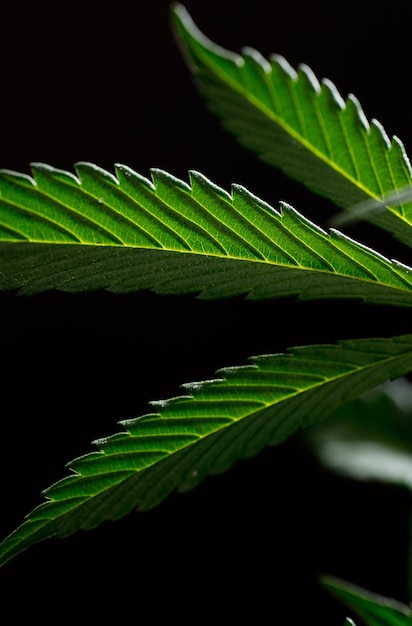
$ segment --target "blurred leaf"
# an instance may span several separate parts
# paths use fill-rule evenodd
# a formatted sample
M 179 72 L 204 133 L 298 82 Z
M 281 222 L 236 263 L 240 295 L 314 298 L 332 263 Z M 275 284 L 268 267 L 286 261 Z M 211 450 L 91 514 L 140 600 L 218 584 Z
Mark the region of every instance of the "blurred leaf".
M 364 621 L 367 626 L 411 626 L 412 622 L 412 612 L 409 607 L 399 602 L 368 592 L 361 588 L 336 578 L 330 577 L 322 577 L 321 583 L 325 589 L 351 609 Z
M 392 381 L 388 381 L 349 404 L 342 406 L 325 422 L 304 433 L 305 439 L 323 464 L 334 471 L 359 479 L 376 480 L 402 485 L 412 490 L 412 385 L 405 377 Z

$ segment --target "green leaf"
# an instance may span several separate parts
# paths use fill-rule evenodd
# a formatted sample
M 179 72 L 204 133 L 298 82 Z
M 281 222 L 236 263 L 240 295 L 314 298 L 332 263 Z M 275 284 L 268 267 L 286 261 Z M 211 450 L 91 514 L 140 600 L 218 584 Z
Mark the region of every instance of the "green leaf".
M 376 480 L 404 486 L 412 491 L 412 385 L 406 378 L 401 378 L 386 383 L 348 404 L 340 407 L 326 422 L 307 432 L 305 439 L 323 464 L 336 472 L 363 480 Z
M 401 378 L 391 381 L 387 381 L 378 387 L 350 403 L 340 407 L 327 421 L 305 432 L 304 438 L 321 463 L 330 470 L 355 479 L 378 481 L 401 486 L 412 492 L 412 383 L 405 378 Z M 409 540 L 409 567 L 408 584 L 410 597 L 412 597 L 412 541 Z M 409 525 L 410 540 L 412 538 L 412 518 Z
M 278 212 L 242 187 L 234 184 L 230 195 L 198 173 L 190 172 L 190 185 L 161 170 L 152 170 L 152 181 L 121 165 L 116 165 L 116 176 L 91 164 L 79 162 L 76 175 L 41 164 L 32 165 L 33 177 L 8 171 L 0 171 L 0 290 L 20 289 L 22 293 L 32 293 L 56 288 L 67 291 L 80 291 L 105 288 L 119 292 L 149 289 L 168 294 L 195 293 L 206 299 L 246 294 L 253 299 L 271 298 L 298 295 L 303 299 L 360 298 L 368 302 L 412 306 L 412 270 L 401 263 L 389 260 L 334 230 L 328 234 L 284 203 Z
M 293 434 L 297 429 L 310 426 L 328 415 L 342 403 L 350 401 L 388 378 L 401 376 L 412 368 L 412 335 L 388 339 L 373 339 L 346 341 L 331 345 L 319 345 L 295 348 L 284 354 L 266 355 L 253 358 L 248 366 L 220 369 L 217 379 L 184 385 L 185 394 L 169 400 L 152 403 L 155 412 L 121 423 L 126 430 L 106 439 L 97 441 L 98 450 L 69 463 L 71 474 L 45 491 L 47 500 L 32 512 L 24 523 L 0 544 L 0 565 L 33 544 L 55 535 L 62 538 L 80 529 L 91 529 L 105 520 L 118 519 L 134 509 L 147 509 L 156 505 L 175 489 L 185 491 L 194 487 L 207 475 L 225 472 L 237 459 L 253 457 L 265 446 L 278 444 Z
M 367 626 L 410 626 L 412 622 L 412 612 L 409 607 L 397 601 L 373 594 L 347 582 L 331 577 L 324 577 L 321 581 L 323 586 L 333 595 L 343 602 L 350 608 L 364 621 Z
M 369 198 L 379 199 L 392 191 L 412 185 L 412 169 L 403 145 L 397 137 L 389 138 L 381 124 L 377 120 L 368 121 L 357 99 L 351 94 L 345 101 L 334 85 L 326 78 L 320 82 L 309 67 L 303 63 L 296 71 L 281 55 L 273 55 L 267 60 L 255 49 L 245 48 L 238 54 L 224 49 L 208 39 L 200 32 L 183 6 L 175 3 L 172 14 L 177 40 L 201 91 L 213 111 L 220 117 L 223 124 L 244 145 L 258 154 L 261 159 L 269 164 L 282 169 L 288 176 L 298 180 L 317 193 L 330 199 L 340 207 L 348 208 Z M 369 218 L 371 222 L 391 232 L 404 242 L 412 245 L 412 203 L 408 201 Z

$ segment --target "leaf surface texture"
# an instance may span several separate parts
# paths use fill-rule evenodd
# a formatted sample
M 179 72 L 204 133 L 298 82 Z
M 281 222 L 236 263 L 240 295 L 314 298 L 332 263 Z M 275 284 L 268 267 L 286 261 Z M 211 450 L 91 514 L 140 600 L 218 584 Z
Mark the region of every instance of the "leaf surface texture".
M 161 294 L 195 293 L 206 299 L 244 295 L 258 299 L 299 295 L 302 299 L 331 298 L 361 298 L 370 302 L 410 306 L 412 302 L 412 270 L 399 262 L 390 260 L 334 230 L 327 233 L 284 203 L 279 212 L 240 186 L 233 185 L 231 194 L 213 184 L 201 174 L 192 171 L 189 184 L 161 170 L 153 170 L 149 180 L 125 166 L 117 165 L 115 175 L 92 164 L 79 162 L 76 167 L 77 175 L 41 164 L 32 165 L 33 177 L 4 170 L 0 173 L 0 290 L 18 289 L 25 294 L 58 288 L 67 291 L 81 291 L 104 288 L 119 292 L 151 289 Z
M 173 12 L 173 21 L 178 42 L 203 96 L 225 126 L 243 145 L 257 153 L 262 160 L 283 170 L 288 176 L 298 180 L 315 192 L 332 200 L 336 205 L 347 209 L 370 198 L 378 201 L 394 190 L 410 187 L 412 183 L 412 168 L 403 144 L 397 136 L 389 138 L 382 125 L 376 120 L 368 121 L 357 98 L 351 94 L 344 100 L 333 83 L 327 79 L 319 81 L 308 65 L 302 64 L 295 70 L 284 57 L 274 54 L 267 60 L 255 49 L 246 46 L 239 54 L 226 50 L 208 39 L 197 27 L 184 7 L 176 3 Z M 391 232 L 408 245 L 412 244 L 412 204 L 410 200 L 390 207 L 382 214 L 369 218 L 371 222 Z
M 292 349 L 286 353 L 253 357 L 249 365 L 219 370 L 215 379 L 184 385 L 184 394 L 173 399 L 152 403 L 153 413 L 121 423 L 125 430 L 103 440 L 96 441 L 97 451 L 76 459 L 69 464 L 72 473 L 45 491 L 47 500 L 32 512 L 24 523 L 0 544 L 0 565 L 31 545 L 52 536 L 66 536 L 78 530 L 93 528 L 104 520 L 120 518 L 134 509 L 148 509 L 156 505 L 174 490 L 184 491 L 194 487 L 209 474 L 222 473 L 238 459 L 252 457 L 265 446 L 278 444 L 293 434 L 297 429 L 307 427 L 327 416 L 341 404 L 352 400 L 390 377 L 397 377 L 412 369 L 412 335 L 388 339 L 376 339 L 345 341 L 339 344 L 306 346 Z

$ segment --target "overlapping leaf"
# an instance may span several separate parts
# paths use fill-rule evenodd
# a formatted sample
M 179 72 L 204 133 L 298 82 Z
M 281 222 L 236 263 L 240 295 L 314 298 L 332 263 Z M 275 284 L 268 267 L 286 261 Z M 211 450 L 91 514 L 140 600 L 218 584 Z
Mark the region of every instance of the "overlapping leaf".
M 278 444 L 299 428 L 308 426 L 325 417 L 343 402 L 349 401 L 388 378 L 400 376 L 412 368 L 412 335 L 388 339 L 353 340 L 334 345 L 321 345 L 296 348 L 285 354 L 269 355 L 253 358 L 248 366 L 219 370 L 217 379 L 185 385 L 185 395 L 152 404 L 156 412 L 123 423 L 125 431 L 96 443 L 99 449 L 70 463 L 73 473 L 46 490 L 47 501 L 34 510 L 25 522 L 0 545 L 0 565 L 31 545 L 53 535 L 66 536 L 77 530 L 93 528 L 105 519 L 118 519 L 135 508 L 146 509 L 155 506 L 175 488 L 183 491 L 194 487 L 207 475 L 224 471 L 238 459 L 253 456 L 265 446 Z
M 388 381 L 347 405 L 343 405 L 326 421 L 305 432 L 305 439 L 323 464 L 331 470 L 359 480 L 379 481 L 400 486 L 412 491 L 412 383 L 406 378 L 402 377 L 393 381 Z M 408 576 L 409 597 L 412 597 L 412 576 Z M 409 568 L 412 573 L 411 563 L 412 553 L 409 553 Z M 410 525 L 410 536 L 412 539 L 412 526 Z
M 0 172 L 0 289 L 17 289 L 29 293 L 55 288 L 72 291 L 106 288 L 117 291 L 152 289 L 160 293 L 198 293 L 206 299 L 246 294 L 251 298 L 267 298 L 298 295 L 302 298 L 362 298 L 370 302 L 411 306 L 412 302 L 412 270 L 401 264 L 387 259 L 334 230 L 327 234 L 284 203 L 278 212 L 240 186 L 234 184 L 231 195 L 213 184 L 199 173 L 191 172 L 190 185 L 160 170 L 152 170 L 152 181 L 119 164 L 114 175 L 91 164 L 81 163 L 76 166 L 77 175 L 39 164 L 33 165 L 33 177 L 6 171 Z
M 0 176 L 0 289 L 30 293 L 55 288 L 71 291 L 105 288 L 121 292 L 152 288 L 160 293 L 197 293 L 206 299 L 244 294 L 253 299 L 297 295 L 303 298 L 359 297 L 371 302 L 411 306 L 412 298 L 411 268 L 387 259 L 333 230 L 329 235 L 283 203 L 279 213 L 238 185 L 228 194 L 194 171 L 188 184 L 156 169 L 150 181 L 124 166 L 116 166 L 115 175 L 87 163 L 79 163 L 75 175 L 40 164 L 33 165 L 33 177 L 3 170 Z M 271 355 L 254 358 L 249 366 L 218 371 L 219 378 L 185 386 L 185 395 L 152 405 L 155 412 L 123 423 L 124 431 L 97 443 L 98 450 L 70 463 L 71 474 L 45 491 L 46 501 L 30 514 L 24 523 L 0 545 L 0 565 L 28 547 L 51 536 L 66 536 L 80 529 L 90 529 L 107 519 L 118 519 L 133 509 L 152 508 L 174 489 L 187 490 L 199 483 L 206 475 L 224 471 L 238 459 L 254 455 L 265 445 L 276 445 L 299 428 L 308 426 L 387 378 L 400 376 L 412 368 L 412 335 L 390 339 L 346 341 L 338 345 L 313 346 L 292 350 L 284 355 Z M 370 196 L 378 199 L 388 191 L 410 184 L 411 169 L 401 143 L 396 138 L 390 141 L 377 121 L 369 125 L 354 97 L 344 102 L 329 81 L 320 86 L 309 69 L 303 65 L 296 74 L 280 56 L 266 63 L 255 51 L 246 50 L 243 57 L 227 53 L 204 41 L 180 6 L 174 13 L 204 89 L 228 127 L 265 159 L 345 207 Z M 411 206 L 405 203 L 374 220 L 410 244 Z
M 391 191 L 412 185 L 412 170 L 402 142 L 396 137 L 389 138 L 381 124 L 375 120 L 368 121 L 358 100 L 351 94 L 345 101 L 331 81 L 324 79 L 320 83 L 310 68 L 303 64 L 295 71 L 283 56 L 273 55 L 267 60 L 255 49 L 245 48 L 240 55 L 224 49 L 209 40 L 200 32 L 183 6 L 176 3 L 173 14 L 176 33 L 184 54 L 204 96 L 212 109 L 221 119 L 225 127 L 237 137 L 242 144 L 256 152 L 266 162 L 280 168 L 289 176 L 302 182 L 314 191 L 333 200 L 340 207 L 348 208 L 369 198 L 380 199 Z M 370 221 L 391 232 L 411 246 L 412 240 L 412 204 L 409 200 L 377 216 L 371 217 Z
M 412 385 L 405 377 L 388 382 L 350 404 L 342 407 L 325 423 L 307 432 L 307 441 L 324 464 L 336 471 L 355 478 L 377 480 L 402 485 L 412 490 Z

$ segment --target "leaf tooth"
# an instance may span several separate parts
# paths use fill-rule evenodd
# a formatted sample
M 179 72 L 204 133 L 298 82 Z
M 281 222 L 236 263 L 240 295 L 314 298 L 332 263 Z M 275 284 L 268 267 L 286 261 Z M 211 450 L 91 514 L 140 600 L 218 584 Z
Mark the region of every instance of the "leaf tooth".
M 264 398 L 265 394 L 269 394 L 273 389 L 277 392 L 282 392 L 286 389 L 295 388 L 294 384 L 287 380 L 273 380 L 269 381 L 266 379 L 261 380 L 257 377 L 246 378 L 240 379 L 238 371 L 237 375 L 231 380 L 228 378 L 217 379 L 205 382 L 196 389 L 193 396 L 195 400 L 206 400 L 215 401 L 237 399 L 249 399 L 255 394 L 265 402 Z
M 261 198 L 254 194 L 242 185 L 237 183 L 232 183 L 231 187 L 232 191 L 232 198 L 236 203 L 236 194 L 244 198 L 249 202 L 253 202 L 253 204 L 262 209 L 270 216 L 280 218 L 281 216 L 281 212 L 277 210 L 268 203 Z
M 116 453 L 105 456 L 103 453 L 92 453 L 78 458 L 69 463 L 67 467 L 82 477 L 106 474 L 116 474 L 120 471 L 140 471 L 161 460 L 167 455 L 167 450 L 156 449 L 143 449 L 129 453 Z
M 157 413 L 153 413 L 142 415 L 138 417 L 129 418 L 119 421 L 119 425 L 123 426 L 129 433 L 131 428 L 138 426 L 142 423 L 146 424 L 159 419 L 160 415 L 157 411 Z
M 383 145 L 383 147 L 389 150 L 391 145 L 391 142 L 383 126 L 376 118 L 372 118 L 371 121 L 371 132 L 376 131 L 376 135 L 379 136 L 380 139 Z
M 108 474 L 84 476 L 74 472 L 70 475 L 58 481 L 42 491 L 42 495 L 48 500 L 36 507 L 30 516 L 30 520 L 51 519 L 56 512 L 57 505 L 68 509 L 77 507 L 86 499 L 94 496 L 120 483 L 135 473 L 133 470 L 122 470 Z M 74 485 L 76 495 L 73 495 L 73 489 Z M 55 506 L 50 507 L 51 502 Z
M 312 69 L 305 63 L 301 63 L 298 67 L 298 77 L 303 76 L 311 87 L 314 93 L 318 95 L 321 91 L 321 87 L 320 83 Z
M 315 383 L 323 381 L 325 377 L 314 372 L 304 371 L 300 371 L 298 364 L 295 368 L 289 367 L 283 371 L 281 366 L 274 370 L 268 369 L 260 369 L 255 365 L 243 366 L 231 368 L 224 368 L 219 370 L 228 382 L 235 387 L 238 385 L 247 384 L 251 390 L 264 386 L 276 385 L 281 389 L 292 389 L 303 388 Z
M 150 172 L 152 177 L 153 184 L 155 191 L 159 185 L 159 187 L 165 183 L 168 188 L 170 183 L 175 187 L 183 190 L 189 193 L 191 192 L 191 188 L 189 184 L 181 179 L 175 176 L 169 172 L 160 168 L 150 168 Z
M 264 73 L 269 74 L 271 70 L 271 66 L 267 59 L 257 50 L 255 48 L 248 46 L 244 46 L 241 50 L 242 55 L 248 58 L 252 59 L 256 66 L 260 67 Z
M 170 405 L 171 405 L 177 402 L 184 401 L 191 399 L 191 396 L 187 395 L 180 395 L 182 396 L 177 396 L 172 398 L 153 401 L 149 403 L 151 407 L 158 408 L 159 410 L 163 410 L 170 407 Z
M 54 178 L 69 182 L 79 187 L 81 183 L 79 177 L 74 174 L 74 173 L 54 167 L 48 164 L 41 162 L 31 162 L 30 167 L 35 181 L 38 186 L 39 184 L 39 175 L 45 173 Z
M 200 172 L 192 169 L 193 170 L 189 170 L 190 185 L 188 189 L 196 199 L 198 190 L 207 189 L 210 191 L 216 196 L 220 198 L 229 203 L 233 201 L 230 193 L 210 180 L 204 175 Z
M 190 417 L 169 416 L 166 418 L 158 413 L 155 419 L 146 420 L 140 417 L 120 422 L 127 430 L 132 437 L 139 437 L 143 434 L 152 435 L 156 435 L 160 432 L 171 433 L 178 432 L 189 435 L 205 435 L 216 430 L 218 427 L 222 427 L 232 422 L 231 418 L 225 417 L 217 418 L 219 417 L 201 416 Z
M 404 145 L 402 141 L 397 135 L 393 135 L 392 140 L 391 149 L 398 149 L 401 154 L 403 159 L 405 163 L 408 167 L 408 172 L 412 177 L 412 166 Z
M 201 381 L 184 383 L 180 386 L 191 394 L 195 393 L 202 391 L 206 387 L 211 384 L 217 384 L 223 382 L 223 378 L 218 378 L 214 379 L 210 379 Z
M 91 162 L 85 161 L 76 162 L 74 166 L 79 179 L 82 184 L 85 175 L 103 179 L 113 185 L 118 186 L 119 182 L 115 175 L 103 168 Z
M 155 186 L 153 181 L 139 173 L 134 170 L 126 165 L 119 163 L 115 163 L 115 171 L 120 184 L 121 184 L 121 179 L 133 179 L 137 181 L 141 185 L 153 191 L 155 190 Z
M 199 439 L 199 435 L 193 433 L 177 432 L 160 432 L 156 434 L 135 437 L 131 436 L 127 433 L 113 436 L 105 439 L 100 447 L 104 456 L 115 454 L 141 454 L 147 451 L 154 452 L 166 452 L 175 451 L 188 445 Z
M 249 412 L 257 408 L 261 407 L 262 403 L 259 399 L 250 399 L 242 400 L 241 406 L 235 399 L 220 399 L 222 398 L 208 400 L 193 398 L 189 396 L 182 398 L 174 399 L 167 404 L 162 410 L 162 416 L 167 419 L 170 417 L 189 417 L 198 416 L 202 417 L 218 418 L 217 427 L 220 422 L 220 419 L 228 417 L 233 421 L 242 417 Z
M 285 57 L 279 54 L 272 53 L 269 58 L 270 62 L 278 67 L 287 77 L 293 81 L 297 81 L 297 73 L 296 71 L 287 60 Z
M 372 257 L 376 257 L 382 261 L 386 264 L 390 264 L 389 259 L 382 254 L 375 251 L 373 249 L 366 245 L 358 242 L 344 233 L 331 227 L 330 231 L 331 235 L 335 241 L 339 243 L 341 242 L 347 244 L 352 247 L 353 250 L 361 251 L 366 253 Z
M 339 376 L 344 372 L 350 371 L 350 366 L 336 361 L 334 346 L 335 345 L 325 345 L 325 352 L 319 355 L 317 351 L 311 352 L 308 346 L 304 351 L 292 350 L 283 355 L 267 355 L 262 357 L 253 357 L 253 361 L 258 367 L 264 371 L 287 373 L 289 375 L 304 373 L 312 375 L 319 381 L 326 380 L 330 377 Z
M 349 94 L 346 103 L 346 108 L 350 111 L 354 111 L 357 118 L 362 128 L 368 133 L 370 129 L 370 125 L 365 114 L 358 98 L 353 94 Z
M 408 187 L 412 188 L 412 167 L 403 143 L 397 136 L 393 136 L 388 154 L 388 165 L 393 183 L 393 187 L 389 191 L 393 190 L 398 191 L 404 190 Z M 412 224 L 412 202 L 406 201 L 400 204 L 396 207 L 391 207 L 391 211 L 396 211 L 397 215 L 402 217 L 403 225 Z M 398 238 L 410 245 L 407 236 L 407 231 L 399 232 Z M 387 212 L 385 211 L 384 219 L 388 216 Z M 376 224 L 379 224 L 379 216 Z M 406 240 L 404 236 L 406 234 Z
M 330 79 L 326 78 L 322 78 L 321 81 L 322 92 L 324 92 L 329 97 L 330 101 L 334 103 L 339 110 L 343 110 L 345 107 L 345 102 L 343 98 L 334 83 Z

